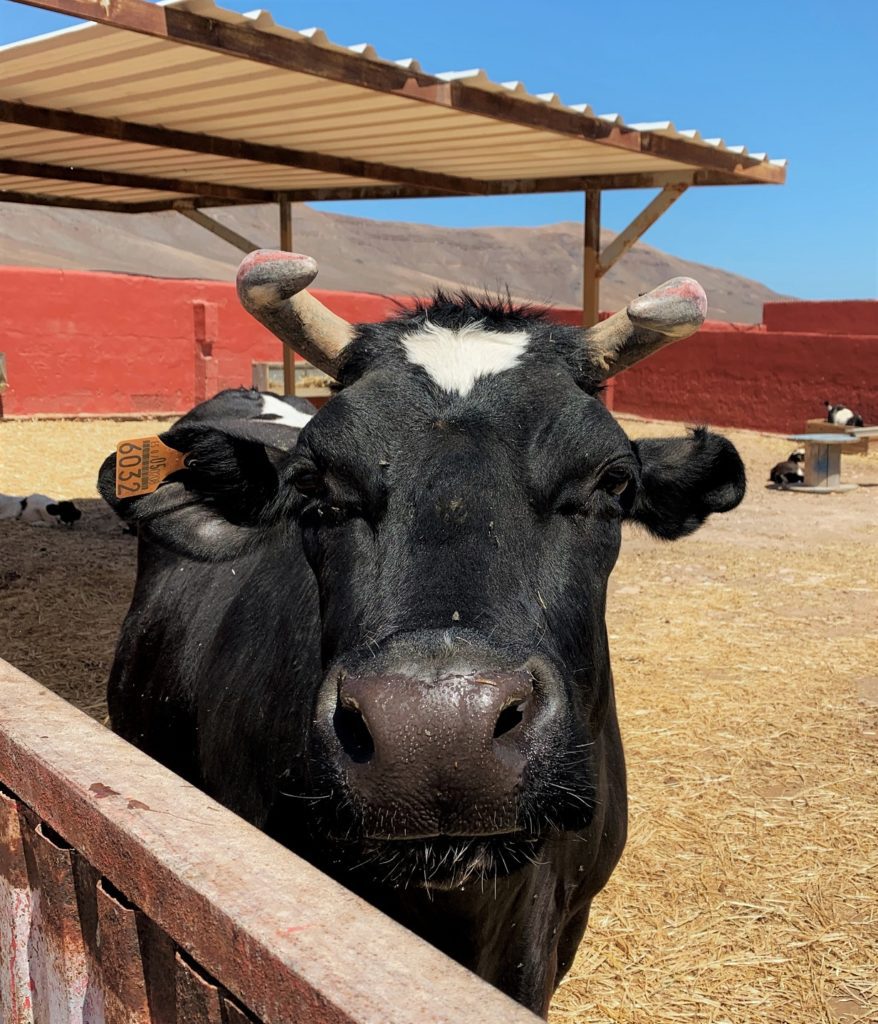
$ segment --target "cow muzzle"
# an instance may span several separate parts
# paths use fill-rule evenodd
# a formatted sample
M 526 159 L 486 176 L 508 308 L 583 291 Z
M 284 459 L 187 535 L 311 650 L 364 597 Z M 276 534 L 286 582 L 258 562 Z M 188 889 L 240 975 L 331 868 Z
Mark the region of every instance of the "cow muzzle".
M 510 834 L 522 828 L 518 820 L 519 793 L 524 781 L 530 745 L 540 717 L 540 702 L 530 671 L 518 670 L 454 673 L 426 679 L 404 674 L 340 675 L 331 726 L 324 729 L 324 739 L 358 811 L 364 835 L 372 839 L 413 839 L 440 836 L 484 836 Z

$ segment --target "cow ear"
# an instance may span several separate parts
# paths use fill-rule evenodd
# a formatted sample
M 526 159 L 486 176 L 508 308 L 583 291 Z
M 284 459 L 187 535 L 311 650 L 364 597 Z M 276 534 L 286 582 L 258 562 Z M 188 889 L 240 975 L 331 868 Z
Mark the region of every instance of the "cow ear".
M 711 433 L 705 427 L 697 427 L 685 438 L 648 439 L 632 442 L 632 446 L 641 464 L 641 481 L 628 516 L 662 539 L 674 540 L 692 533 L 699 528 L 710 514 L 725 512 L 735 508 L 744 497 L 746 486 L 745 468 L 735 446 L 724 437 Z
M 138 534 L 186 556 L 209 561 L 220 561 L 238 557 L 258 541 L 260 530 L 271 527 L 278 517 L 279 465 L 297 443 L 299 430 L 275 421 L 244 420 L 180 422 L 159 437 L 166 445 L 186 454 L 185 467 L 169 476 L 154 492 L 138 497 L 118 499 L 115 488 L 116 456 L 111 454 L 102 464 L 98 481 L 99 492 L 121 519 L 138 527 Z

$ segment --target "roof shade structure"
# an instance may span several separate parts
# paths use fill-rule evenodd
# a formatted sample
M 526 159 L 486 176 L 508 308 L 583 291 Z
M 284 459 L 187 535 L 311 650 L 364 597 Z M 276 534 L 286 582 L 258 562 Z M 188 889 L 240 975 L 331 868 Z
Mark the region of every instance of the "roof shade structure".
M 277 25 L 267 11 L 240 14 L 219 8 L 210 0 L 173 0 L 165 5 L 139 0 L 17 0 L 30 5 L 87 19 L 83 25 L 0 47 L 0 200 L 134 213 L 176 208 L 246 251 L 250 242 L 219 226 L 198 208 L 279 201 L 282 227 L 290 218 L 282 209 L 294 201 L 585 191 L 584 320 L 596 321 L 599 278 L 689 186 L 784 183 L 786 163 L 665 122 L 626 123 L 619 114 L 596 114 L 586 103 L 567 105 L 554 94 L 530 94 L 520 82 L 494 83 L 483 70 L 427 74 L 414 59 L 387 61 L 368 44 L 346 47 L 335 44 L 319 29 L 291 30 Z M 601 190 L 650 187 L 663 190 L 602 254 L 599 249 Z

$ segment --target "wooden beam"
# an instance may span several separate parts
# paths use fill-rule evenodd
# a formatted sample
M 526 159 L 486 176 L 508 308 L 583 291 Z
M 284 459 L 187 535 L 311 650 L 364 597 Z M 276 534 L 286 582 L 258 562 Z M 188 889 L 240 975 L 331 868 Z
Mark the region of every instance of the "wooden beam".
M 48 193 L 34 193 L 3 189 L 0 182 L 0 202 L 134 214 L 216 207 L 227 207 L 252 203 L 252 200 L 219 200 L 195 197 L 127 202 L 114 200 L 61 196 Z M 374 199 L 423 198 L 426 194 L 435 197 L 435 193 L 425 193 L 421 190 L 401 186 L 375 189 L 360 187 L 333 189 L 313 189 L 293 190 L 285 193 L 290 202 L 306 202 Z
M 188 209 L 184 208 L 179 210 L 181 214 L 244 253 L 249 253 L 261 247 L 252 242 L 232 229 L 212 219 L 198 209 L 192 208 Z
M 583 290 L 582 297 L 583 317 L 582 322 L 584 327 L 591 327 L 599 321 L 599 275 L 598 271 L 600 248 L 600 212 L 601 194 L 599 190 L 590 189 L 585 192 L 584 246 L 583 251 Z
M 754 184 L 721 172 L 707 171 L 663 171 L 631 174 L 571 175 L 536 178 L 502 179 L 485 180 L 479 194 L 492 196 L 567 192 L 581 192 L 588 189 L 615 190 L 662 188 L 668 185 L 694 187 Z M 405 186 L 376 185 L 332 188 L 303 189 L 287 193 L 301 197 L 295 201 L 330 201 L 335 199 L 410 198 L 443 198 L 434 191 Z
M 225 157 L 367 179 L 412 185 L 442 193 L 461 194 L 478 194 L 484 189 L 484 182 L 440 173 L 400 167 L 325 154 L 308 150 L 300 150 L 198 133 L 50 108 L 46 108 L 0 99 L 0 121 L 56 131 Z M 166 12 L 169 8 L 154 8 Z
M 368 60 L 354 53 L 315 46 L 306 40 L 266 33 L 250 25 L 230 24 L 175 7 L 160 7 L 143 0 L 117 0 L 100 4 L 92 0 L 18 0 L 29 5 L 168 40 L 276 67 L 506 122 L 551 131 L 604 145 L 727 172 L 760 181 L 783 180 L 783 170 L 746 156 L 676 138 L 615 125 L 596 116 L 529 101 L 507 93 L 491 92 L 388 63 Z
M 691 186 L 742 184 L 747 183 L 728 175 L 707 171 L 666 171 L 649 173 L 600 175 L 568 175 L 537 178 L 495 179 L 483 181 L 479 194 L 489 196 L 571 192 L 581 192 L 588 189 L 611 190 L 659 188 L 669 184 Z M 434 191 L 400 186 L 391 193 L 388 186 L 377 185 L 335 189 L 331 187 L 308 190 L 299 190 L 299 194 L 307 197 L 299 201 L 330 201 L 337 198 L 371 199 L 376 198 L 443 198 Z
M 124 203 L 116 201 L 96 199 L 83 199 L 78 197 L 60 196 L 38 193 L 27 193 L 14 190 L 0 190 L 0 202 L 106 212 L 127 213 L 155 212 L 177 208 L 174 200 L 161 200 L 153 202 Z
M 636 242 L 685 191 L 687 186 L 669 185 L 664 187 L 634 220 L 610 242 L 599 256 L 596 272 L 598 278 L 603 277 L 611 268 Z
M 666 185 L 710 186 L 770 183 L 745 180 L 728 173 L 710 170 L 680 170 L 669 171 L 555 176 L 506 180 L 493 180 L 486 182 L 488 195 L 583 191 L 589 189 L 611 190 L 660 188 Z
M 280 249 L 289 252 L 293 252 L 293 236 L 291 204 L 286 197 L 280 197 L 279 202 L 279 225 Z M 289 346 L 282 343 L 284 386 L 284 394 L 289 395 L 295 395 L 295 351 Z
M 83 182 L 123 188 L 148 189 L 216 199 L 257 203 L 274 202 L 277 192 L 264 189 L 227 185 L 220 183 L 163 177 L 108 170 L 40 163 L 14 159 L 0 158 L 0 174 L 65 181 Z
M 283 194 L 291 202 L 316 202 L 320 201 L 413 198 L 441 198 L 445 196 L 433 190 L 401 185 L 397 186 L 389 185 L 366 186 L 355 185 L 353 186 L 307 188 L 284 190 Z
M 500 195 L 582 191 L 587 189 L 612 190 L 659 187 L 669 184 L 683 184 L 691 186 L 713 186 L 748 183 L 709 171 L 690 172 L 658 172 L 651 174 L 629 174 L 563 177 L 544 179 L 526 179 L 508 182 L 487 182 L 484 194 Z M 0 189 L 0 201 L 137 214 L 196 207 L 227 206 L 253 202 L 250 198 L 238 200 L 217 200 L 204 197 L 127 202 L 102 199 L 93 200 L 55 196 L 50 193 L 34 193 Z M 321 202 L 381 199 L 443 198 L 434 190 L 402 185 L 363 185 L 289 190 L 284 193 L 291 202 Z
M 589 189 L 610 190 L 650 188 L 676 184 L 701 187 L 749 183 L 728 175 L 710 171 L 667 172 L 561 177 L 485 182 L 484 195 L 498 195 L 527 194 L 578 191 Z M 53 196 L 49 193 L 32 193 L 0 189 L 0 201 L 132 213 L 156 212 L 183 208 L 204 207 L 254 202 L 251 198 L 216 200 L 204 197 L 127 202 L 103 199 L 87 200 L 78 197 L 74 200 Z M 442 198 L 435 190 L 403 185 L 355 185 L 348 186 L 293 189 L 284 192 L 291 202 L 308 202 L 382 199 Z M 275 193 L 270 193 L 274 202 Z

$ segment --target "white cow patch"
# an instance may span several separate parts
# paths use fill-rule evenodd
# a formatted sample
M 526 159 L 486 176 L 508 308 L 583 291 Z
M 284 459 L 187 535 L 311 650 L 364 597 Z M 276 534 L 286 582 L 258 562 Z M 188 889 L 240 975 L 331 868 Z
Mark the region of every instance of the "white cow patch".
M 831 413 L 831 422 L 837 425 L 847 425 L 854 417 L 854 413 L 848 407 L 840 407 Z
M 278 421 L 295 428 L 300 429 L 310 421 L 313 415 L 301 411 L 291 406 L 275 396 L 268 394 L 262 394 L 262 409 L 260 415 L 270 415 L 276 417 Z
M 33 526 L 54 526 L 59 525 L 60 521 L 58 516 L 47 511 L 48 507 L 52 505 L 57 505 L 57 500 L 43 494 L 34 493 L 27 497 L 26 504 L 19 517 L 20 521 Z
M 0 520 L 11 520 L 16 519 L 21 515 L 22 509 L 22 498 L 11 495 L 0 494 Z
M 409 361 L 424 368 L 436 383 L 445 390 L 467 395 L 478 379 L 510 369 L 516 365 L 527 348 L 530 338 L 526 331 L 498 332 L 485 329 L 479 322 L 457 330 L 439 327 L 428 322 L 424 327 L 401 338 Z

